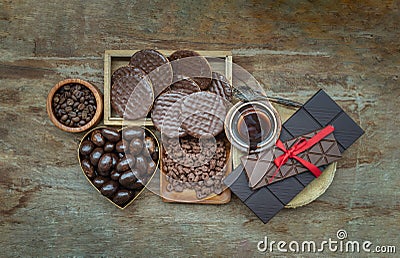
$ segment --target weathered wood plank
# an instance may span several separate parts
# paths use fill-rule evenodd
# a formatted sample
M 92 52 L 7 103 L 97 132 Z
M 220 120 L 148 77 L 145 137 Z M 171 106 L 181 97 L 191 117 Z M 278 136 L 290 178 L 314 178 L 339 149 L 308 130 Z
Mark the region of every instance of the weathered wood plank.
M 395 136 L 399 135 L 400 97 L 399 78 L 400 74 L 399 39 L 400 20 L 399 3 L 395 1 L 374 1 L 350 2 L 325 1 L 320 2 L 214 1 L 119 1 L 117 5 L 106 1 L 70 1 L 50 4 L 44 1 L 0 1 L 0 147 L 0 248 L 4 256 L 54 256 L 58 255 L 81 256 L 189 256 L 258 256 L 256 244 L 266 236 L 276 241 L 307 240 L 323 241 L 330 237 L 334 239 L 338 228 L 346 229 L 351 240 L 369 240 L 377 244 L 395 244 L 399 242 L 400 208 L 399 197 L 400 181 L 398 175 L 400 151 Z M 169 204 L 147 191 L 130 207 L 122 212 L 103 199 L 86 181 L 77 164 L 76 149 L 82 134 L 68 134 L 59 130 L 50 123 L 45 110 L 46 96 L 51 87 L 61 79 L 75 77 L 87 80 L 102 88 L 103 82 L 103 55 L 105 49 L 141 49 L 151 47 L 162 49 L 177 49 L 232 50 L 234 62 L 251 72 L 269 94 L 304 102 L 319 88 L 325 89 L 365 129 L 366 134 L 346 152 L 338 167 L 334 181 L 326 193 L 310 205 L 294 210 L 284 210 L 264 226 L 236 197 L 227 205 L 218 206 Z

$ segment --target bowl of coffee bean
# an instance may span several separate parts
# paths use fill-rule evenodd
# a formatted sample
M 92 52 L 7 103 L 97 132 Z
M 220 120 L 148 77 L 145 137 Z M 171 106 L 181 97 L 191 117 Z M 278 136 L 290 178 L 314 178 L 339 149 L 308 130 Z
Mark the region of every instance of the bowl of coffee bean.
M 85 131 L 95 125 L 100 121 L 103 110 L 103 97 L 99 89 L 90 83 L 80 79 L 66 79 L 56 84 L 50 91 L 47 98 L 47 112 L 51 120 L 55 126 L 65 131 L 76 133 Z

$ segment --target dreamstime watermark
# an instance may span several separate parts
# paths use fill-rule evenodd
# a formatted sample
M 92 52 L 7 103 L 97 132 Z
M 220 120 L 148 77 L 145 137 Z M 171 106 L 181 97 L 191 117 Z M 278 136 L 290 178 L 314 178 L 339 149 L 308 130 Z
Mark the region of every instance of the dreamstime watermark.
M 347 232 L 342 229 L 338 230 L 336 235 L 336 239 L 331 238 L 319 242 L 306 240 L 307 241 L 289 241 L 291 242 L 269 240 L 267 236 L 265 236 L 264 240 L 258 242 L 257 247 L 258 251 L 263 252 L 267 252 L 271 253 L 275 252 L 288 253 L 286 252 L 299 253 L 317 253 L 329 251 L 329 252 L 352 253 L 359 253 L 363 252 L 368 253 L 396 253 L 396 247 L 393 245 L 374 245 L 371 241 L 367 241 L 347 240 Z

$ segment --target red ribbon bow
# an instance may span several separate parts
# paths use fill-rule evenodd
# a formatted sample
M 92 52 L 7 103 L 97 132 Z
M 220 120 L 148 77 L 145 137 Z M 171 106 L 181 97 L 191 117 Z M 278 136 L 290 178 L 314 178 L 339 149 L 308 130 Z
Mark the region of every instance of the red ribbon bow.
M 322 173 L 315 165 L 297 156 L 299 154 L 310 148 L 334 131 L 334 126 L 328 125 L 314 136 L 308 140 L 304 138 L 300 138 L 288 151 L 283 144 L 279 139 L 275 145 L 285 153 L 275 159 L 274 162 L 277 168 L 273 175 L 269 181 L 271 183 L 281 167 L 283 165 L 287 162 L 289 158 L 295 159 L 296 160 L 313 173 L 315 177 L 319 177 Z

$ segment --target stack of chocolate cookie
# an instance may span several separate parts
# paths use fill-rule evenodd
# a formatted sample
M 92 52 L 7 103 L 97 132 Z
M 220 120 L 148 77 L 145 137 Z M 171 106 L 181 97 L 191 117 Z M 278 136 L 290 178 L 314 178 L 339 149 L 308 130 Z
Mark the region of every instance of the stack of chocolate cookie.
M 206 58 L 202 57 L 197 52 L 186 50 L 175 51 L 169 58 L 173 69 L 174 82 L 157 97 L 153 105 L 151 116 L 154 126 L 162 133 L 164 154 L 163 156 L 164 172 L 167 176 L 167 190 L 180 192 L 187 188 L 195 190 L 197 198 L 202 199 L 213 193 L 218 194 L 222 192 L 221 185 L 221 179 L 225 173 L 225 168 L 227 157 L 226 145 L 223 139 L 224 120 L 227 112 L 227 108 L 232 98 L 231 86 L 226 78 L 222 75 L 213 71 Z M 199 139 L 217 137 L 217 142 L 212 142 L 204 146 L 205 152 L 200 151 Z
M 129 65 L 118 68 L 112 75 L 111 80 L 112 85 L 111 90 L 111 105 L 116 114 L 128 120 L 134 120 L 146 117 L 152 106 L 155 97 L 171 84 L 173 76 L 171 65 L 166 57 L 158 51 L 150 49 L 146 49 L 136 52 L 130 59 Z

